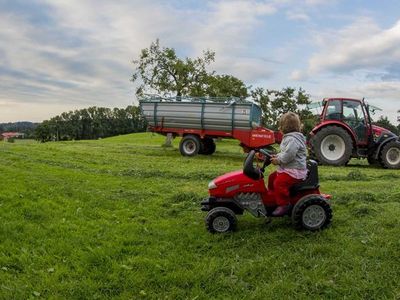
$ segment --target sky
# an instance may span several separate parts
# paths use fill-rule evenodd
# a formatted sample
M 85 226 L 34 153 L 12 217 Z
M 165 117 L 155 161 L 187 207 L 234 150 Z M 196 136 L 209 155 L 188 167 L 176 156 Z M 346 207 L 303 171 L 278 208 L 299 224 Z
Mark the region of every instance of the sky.
M 180 57 L 199 57 L 204 50 L 210 49 L 216 52 L 215 62 L 209 67 L 219 74 L 229 74 L 241 79 L 249 86 L 270 89 L 289 87 L 304 88 L 314 102 L 326 97 L 339 97 L 366 98 L 368 102 L 383 109 L 382 113 L 395 123 L 400 104 L 400 0 L 220 0 L 209 1 L 181 0 L 124 0 L 114 1 L 92 0 L 0 0 L 0 122 L 25 121 L 39 122 L 66 111 L 92 106 L 123 107 L 137 103 L 135 96 L 135 84 L 129 80 L 135 69 L 132 61 L 138 58 L 141 49 L 146 48 L 158 38 L 162 46 L 174 48 Z

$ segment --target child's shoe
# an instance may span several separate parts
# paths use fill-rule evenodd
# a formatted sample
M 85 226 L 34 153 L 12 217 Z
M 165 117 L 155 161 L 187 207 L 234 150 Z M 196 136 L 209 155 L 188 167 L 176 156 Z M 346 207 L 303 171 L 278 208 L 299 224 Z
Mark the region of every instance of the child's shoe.
M 272 215 L 275 216 L 282 216 L 288 213 L 289 209 L 290 209 L 290 205 L 287 205 L 283 206 L 279 206 L 273 211 Z

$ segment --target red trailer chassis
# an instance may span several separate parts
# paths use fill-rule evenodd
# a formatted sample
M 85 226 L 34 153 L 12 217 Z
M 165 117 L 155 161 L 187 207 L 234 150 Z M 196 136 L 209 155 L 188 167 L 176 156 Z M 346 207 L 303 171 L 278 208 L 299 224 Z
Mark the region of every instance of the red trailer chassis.
M 149 126 L 148 128 L 150 131 L 165 135 L 171 134 L 175 137 L 179 136 L 182 137 L 180 148 L 182 155 L 191 156 L 198 154 L 212 154 L 215 150 L 215 144 L 213 140 L 215 138 L 232 138 L 240 141 L 240 146 L 247 152 L 252 149 L 259 149 L 267 147 L 277 142 L 280 138 L 280 134 L 269 129 L 261 127 L 257 127 L 249 130 L 241 129 L 234 129 L 230 131 L 211 130 L 203 129 L 177 128 L 169 128 L 158 126 Z

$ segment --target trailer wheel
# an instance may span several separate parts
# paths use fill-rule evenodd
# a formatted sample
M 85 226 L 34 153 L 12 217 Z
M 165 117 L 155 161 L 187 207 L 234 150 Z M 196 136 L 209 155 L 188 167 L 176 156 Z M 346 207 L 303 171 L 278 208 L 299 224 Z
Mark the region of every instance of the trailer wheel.
M 387 143 L 383 148 L 380 155 L 382 163 L 385 168 L 395 169 L 399 169 L 400 167 L 400 143 L 395 141 L 390 141 L 392 142 Z
M 205 138 L 201 140 L 202 145 L 202 149 L 198 152 L 200 153 L 198 154 L 211 155 L 215 152 L 216 148 L 216 145 L 213 139 L 209 137 L 205 137 Z
M 235 230 L 236 226 L 237 220 L 235 213 L 230 209 L 226 207 L 216 207 L 211 210 L 208 213 L 205 220 L 208 231 L 212 233 L 223 233 Z
M 201 145 L 200 140 L 197 136 L 193 135 L 187 135 L 182 138 L 182 139 L 179 146 L 180 152 L 183 156 L 194 156 L 198 154 L 201 149 Z
M 311 139 L 311 157 L 314 155 L 321 164 L 329 165 L 342 166 L 347 164 L 351 157 L 352 152 L 353 148 L 352 141 L 350 135 L 343 129 L 339 127 L 335 126 L 327 126 L 316 133 Z

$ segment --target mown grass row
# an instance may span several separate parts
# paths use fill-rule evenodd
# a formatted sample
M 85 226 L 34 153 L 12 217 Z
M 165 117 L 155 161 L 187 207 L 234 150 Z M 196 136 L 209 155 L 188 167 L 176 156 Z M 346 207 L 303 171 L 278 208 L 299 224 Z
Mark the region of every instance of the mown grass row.
M 218 142 L 216 155 L 187 158 L 180 156 L 175 140 L 175 148 L 160 148 L 164 138 L 149 134 L 137 134 L 96 141 L 67 142 L 42 144 L 0 144 L 0 299 L 48 298 L 81 299 L 210 299 L 323 298 L 378 299 L 399 297 L 400 227 L 400 179 L 398 171 L 368 167 L 365 162 L 353 161 L 345 168 L 320 167 L 321 190 L 333 195 L 334 218 L 331 228 L 315 233 L 294 230 L 288 218 L 274 220 L 270 223 L 245 215 L 239 218 L 238 231 L 232 234 L 212 235 L 205 230 L 203 220 L 205 214 L 199 210 L 199 202 L 207 193 L 207 184 L 213 177 L 242 167 L 244 157 L 235 141 Z

